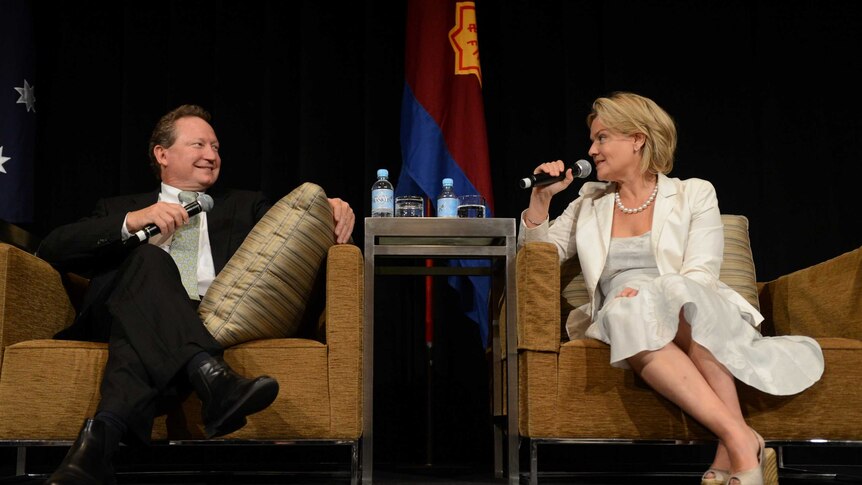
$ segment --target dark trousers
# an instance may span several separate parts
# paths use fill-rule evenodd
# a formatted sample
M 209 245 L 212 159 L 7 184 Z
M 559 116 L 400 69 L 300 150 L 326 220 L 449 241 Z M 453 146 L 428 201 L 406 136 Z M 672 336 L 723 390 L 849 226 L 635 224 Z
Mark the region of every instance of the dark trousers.
M 97 411 L 108 411 L 122 418 L 130 428 L 126 438 L 134 438 L 143 443 L 149 442 L 154 418 L 161 403 L 188 391 L 189 386 L 184 367 L 193 355 L 203 351 L 213 355 L 222 355 L 223 349 L 207 330 L 197 314 L 196 303 L 189 299 L 181 281 L 179 271 L 170 255 L 154 245 L 144 244 L 132 251 L 107 284 L 95 296 L 91 296 L 90 310 L 85 317 L 91 321 L 81 323 L 91 328 L 101 329 L 94 333 L 108 336 L 109 354 L 100 390 L 101 396 Z

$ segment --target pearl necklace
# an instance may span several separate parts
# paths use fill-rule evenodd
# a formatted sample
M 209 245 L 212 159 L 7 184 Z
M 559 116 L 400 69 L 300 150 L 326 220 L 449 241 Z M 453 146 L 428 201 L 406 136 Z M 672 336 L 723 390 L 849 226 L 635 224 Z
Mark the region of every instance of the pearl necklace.
M 655 186 L 650 196 L 643 204 L 636 208 L 628 208 L 622 204 L 619 194 L 618 186 L 614 194 L 615 202 L 620 211 L 626 214 L 633 214 L 641 212 L 645 210 L 654 200 L 657 195 L 658 187 L 657 180 Z

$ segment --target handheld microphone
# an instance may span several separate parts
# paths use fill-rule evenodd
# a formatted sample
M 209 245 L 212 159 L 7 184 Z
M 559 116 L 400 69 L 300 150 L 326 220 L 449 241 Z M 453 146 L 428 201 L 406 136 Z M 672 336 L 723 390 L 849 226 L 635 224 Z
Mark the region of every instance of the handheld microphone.
M 558 176 L 554 177 L 544 172 L 530 175 L 529 177 L 524 178 L 519 181 L 519 187 L 522 189 L 553 184 L 558 181 L 565 180 L 566 170 Z M 576 178 L 585 178 L 590 175 L 592 171 L 592 167 L 588 161 L 584 159 L 580 159 L 569 167 L 566 167 L 572 169 L 573 176 Z
M 213 208 L 214 204 L 212 197 L 206 194 L 202 194 L 194 201 L 184 206 L 190 217 L 202 212 L 208 212 Z M 134 234 L 123 243 L 126 245 L 133 245 L 147 241 L 151 237 L 161 233 L 160 228 L 154 224 L 150 224 Z

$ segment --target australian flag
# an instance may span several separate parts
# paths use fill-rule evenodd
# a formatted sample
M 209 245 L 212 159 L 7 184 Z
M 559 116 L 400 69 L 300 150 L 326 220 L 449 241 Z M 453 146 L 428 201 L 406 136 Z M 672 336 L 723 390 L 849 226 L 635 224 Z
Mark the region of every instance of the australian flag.
M 485 198 L 487 206 L 486 217 L 493 217 L 493 200 L 482 90 L 475 2 L 451 0 L 408 0 L 405 54 L 405 83 L 402 100 L 401 127 L 402 166 L 396 190 L 396 195 L 421 194 L 434 201 L 442 188 L 441 182 L 444 177 L 453 179 L 457 195 L 478 194 Z M 453 277 L 449 279 L 449 284 L 461 293 L 465 314 L 479 324 L 481 341 L 487 342 L 489 330 L 489 316 L 490 276 Z M 455 260 L 450 263 L 461 266 L 489 266 L 491 262 L 480 260 Z
M 0 219 L 14 223 L 30 223 L 33 219 L 33 185 L 36 120 L 35 85 L 35 46 L 32 27 L 31 2 L 27 0 L 0 0 Z

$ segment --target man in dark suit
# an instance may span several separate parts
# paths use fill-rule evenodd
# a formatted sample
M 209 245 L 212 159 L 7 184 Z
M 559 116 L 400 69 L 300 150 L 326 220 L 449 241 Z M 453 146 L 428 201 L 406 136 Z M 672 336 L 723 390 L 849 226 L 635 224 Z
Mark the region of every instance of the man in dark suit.
M 209 121 L 211 116 L 200 106 L 182 105 L 161 118 L 150 137 L 150 161 L 161 182 L 160 191 L 101 200 L 90 217 L 55 229 L 44 239 L 37 254 L 58 267 L 86 274 L 91 280 L 76 322 L 56 337 L 109 342 L 109 355 L 100 389 L 101 397 L 95 416 L 86 420 L 75 443 L 46 484 L 86 484 L 115 483 L 111 458 L 121 441 L 147 443 L 160 405 L 190 388 L 200 397 L 207 438 L 228 434 L 246 425 L 246 416 L 267 408 L 278 395 L 278 383 L 268 375 L 249 379 L 237 373 L 222 360 L 223 350 L 198 317 L 197 306 L 208 287 L 271 205 L 259 191 L 212 190 L 213 208 L 191 218 L 184 207 L 184 197 L 198 197 L 216 183 L 220 169 L 219 142 Z M 351 207 L 340 199 L 328 199 L 333 211 L 336 243 L 348 242 L 356 220 Z M 128 244 L 147 225 L 156 225 L 161 232 L 142 244 Z M 178 241 L 192 241 L 192 256 L 181 256 Z

